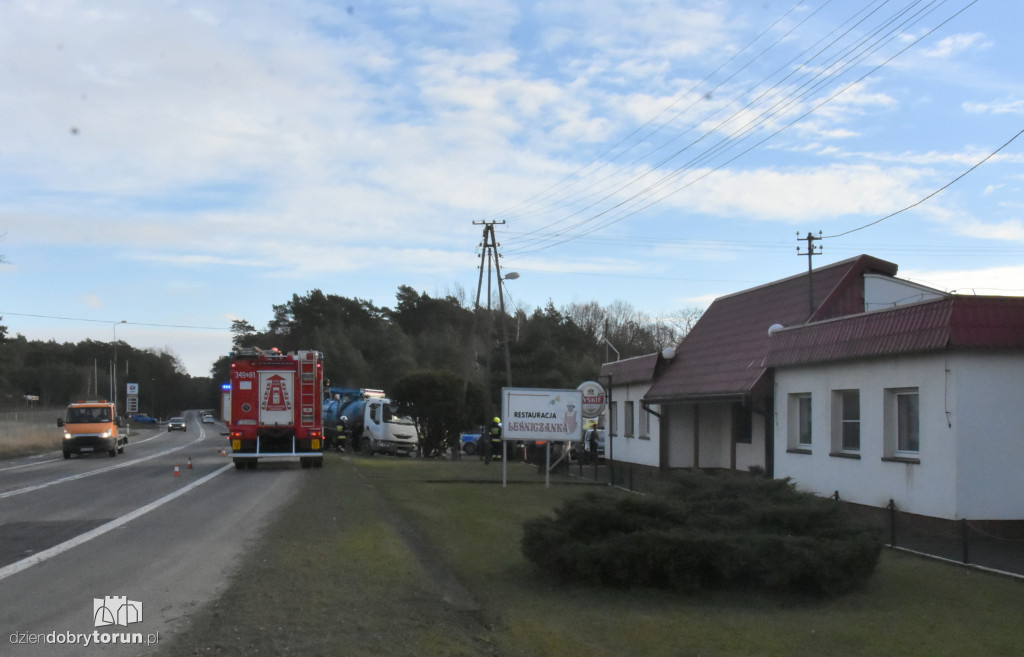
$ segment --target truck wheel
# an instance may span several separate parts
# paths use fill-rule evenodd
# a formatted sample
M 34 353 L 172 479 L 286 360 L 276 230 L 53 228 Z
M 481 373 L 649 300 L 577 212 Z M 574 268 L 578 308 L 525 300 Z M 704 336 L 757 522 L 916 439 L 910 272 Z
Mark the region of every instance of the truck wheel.
M 309 458 L 302 457 L 301 459 L 300 457 L 300 464 L 303 469 L 309 469 L 311 466 L 311 462 Z
M 467 455 L 471 456 L 475 455 L 477 451 L 477 444 L 472 442 L 468 442 L 463 445 L 464 451 Z
M 313 467 L 318 468 L 322 468 L 323 466 L 323 457 L 321 457 L 313 459 Z
M 256 459 L 251 459 L 247 461 L 246 465 L 248 469 L 254 470 L 257 468 L 258 462 Z
M 234 459 L 234 463 L 236 470 L 243 470 L 245 467 L 245 461 L 242 459 Z
M 364 455 L 368 456 L 372 456 L 374 453 L 372 441 L 369 437 L 363 437 L 360 443 L 360 450 Z

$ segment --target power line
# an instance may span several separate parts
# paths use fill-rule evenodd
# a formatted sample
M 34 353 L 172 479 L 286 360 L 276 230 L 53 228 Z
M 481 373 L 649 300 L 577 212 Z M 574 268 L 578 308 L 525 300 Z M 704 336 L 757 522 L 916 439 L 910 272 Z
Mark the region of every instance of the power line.
M 0 310 L 0 316 L 15 316 L 57 320 L 87 322 L 106 324 L 152 327 L 165 328 L 172 328 L 206 330 L 231 331 L 231 328 L 220 327 L 200 326 L 137 322 L 118 320 L 104 320 L 88 318 L 70 317 L 10 312 Z
M 1024 133 L 1024 128 L 994 151 L 981 160 L 941 187 L 914 203 L 910 205 L 862 226 L 834 235 L 825 236 L 820 239 L 828 239 L 841 237 L 870 227 L 920 205 L 937 195 L 957 182 L 972 172 L 1000 152 Z
M 830 33 L 837 36 L 806 59 L 796 70 L 816 69 L 814 73 L 802 73 L 803 82 L 794 81 L 784 96 L 780 97 L 781 83 L 794 76 L 794 70 L 693 142 L 657 164 L 625 181 L 593 203 L 557 221 L 547 225 L 548 229 L 595 208 L 598 204 L 625 190 L 709 136 L 734 121 L 761 100 L 778 98 L 772 105 L 691 160 L 625 199 L 605 209 L 597 211 L 566 228 L 538 236 L 540 229 L 525 234 L 523 242 L 505 252 L 511 254 L 529 254 L 589 235 L 637 213 L 683 190 L 724 167 L 806 117 L 938 30 L 978 1 L 973 0 L 878 65 L 810 109 L 727 160 L 701 173 L 695 167 L 723 155 L 753 137 L 755 132 L 769 126 L 799 102 L 891 42 L 947 2 L 912 2 L 883 20 L 871 30 L 826 63 L 815 64 L 816 60 L 890 0 L 872 8 L 873 3 L 866 6 Z M 690 174 L 697 176 L 680 185 L 679 179 Z M 775 72 L 786 68 L 795 58 Z M 824 37 L 813 48 L 830 37 Z M 594 224 L 604 216 L 604 221 Z

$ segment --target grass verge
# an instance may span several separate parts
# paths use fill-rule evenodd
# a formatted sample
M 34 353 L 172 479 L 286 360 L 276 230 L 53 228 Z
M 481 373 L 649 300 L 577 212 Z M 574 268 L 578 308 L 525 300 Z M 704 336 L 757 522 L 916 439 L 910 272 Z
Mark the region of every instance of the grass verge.
M 160 655 L 280 654 L 453 656 L 480 655 L 567 657 L 636 655 L 641 656 L 869 656 L 1018 655 L 1024 638 L 1018 612 L 1024 602 L 1024 582 L 890 552 L 884 554 L 877 572 L 864 589 L 832 601 L 807 601 L 748 594 L 707 594 L 687 596 L 646 589 L 616 590 L 564 585 L 543 578 L 520 554 L 522 521 L 551 511 L 566 499 L 596 488 L 562 475 L 547 489 L 534 468 L 513 463 L 509 487 L 501 487 L 501 463 L 485 467 L 475 460 L 456 462 L 401 459 L 332 457 L 323 470 L 297 471 L 308 493 L 284 513 L 250 554 L 224 596 L 177 631 L 173 643 L 162 645 Z

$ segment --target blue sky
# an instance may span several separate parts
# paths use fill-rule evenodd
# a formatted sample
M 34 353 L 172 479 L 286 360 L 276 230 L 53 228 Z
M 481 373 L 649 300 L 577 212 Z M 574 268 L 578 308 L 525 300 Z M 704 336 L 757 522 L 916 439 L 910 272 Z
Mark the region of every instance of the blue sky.
M 796 235 L 822 231 L 820 265 L 867 253 L 898 263 L 902 277 L 945 290 L 984 294 L 1024 294 L 1024 138 L 1012 142 L 949 188 L 906 211 L 1004 146 L 1024 128 L 1023 11 L 1017 0 L 807 0 L 679 0 L 350 2 L 2 1 L 0 5 L 0 312 L 10 332 L 48 341 L 123 340 L 137 347 L 171 351 L 196 376 L 230 348 L 229 322 L 239 317 L 263 329 L 277 305 L 314 288 L 391 307 L 399 284 L 433 295 L 476 292 L 482 220 L 497 220 L 503 268 L 522 275 L 506 285 L 513 305 L 528 310 L 548 303 L 624 301 L 653 318 L 807 270 Z

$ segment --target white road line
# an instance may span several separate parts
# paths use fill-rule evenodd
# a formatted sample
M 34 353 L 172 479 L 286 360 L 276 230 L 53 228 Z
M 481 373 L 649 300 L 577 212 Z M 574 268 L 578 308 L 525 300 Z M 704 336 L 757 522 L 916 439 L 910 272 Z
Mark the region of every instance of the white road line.
M 45 561 L 120 527 L 134 519 L 146 514 L 186 493 L 234 467 L 234 463 L 230 463 L 194 482 L 153 502 L 69 540 L 4 567 L 0 569 L 0 580 L 4 579 Z
M 141 463 L 185 448 L 205 439 L 205 433 L 201 432 L 199 437 L 195 440 L 182 446 L 167 449 L 158 453 L 90 471 L 77 474 L 36 485 L 0 493 L 0 499 L 4 499 L 12 496 L 44 489 L 57 484 L 73 481 Z

